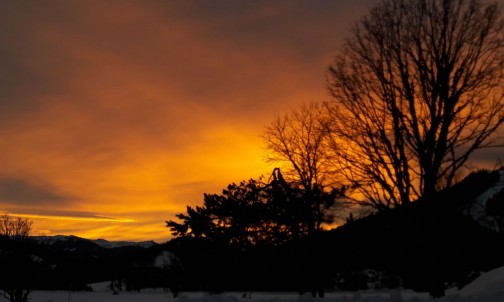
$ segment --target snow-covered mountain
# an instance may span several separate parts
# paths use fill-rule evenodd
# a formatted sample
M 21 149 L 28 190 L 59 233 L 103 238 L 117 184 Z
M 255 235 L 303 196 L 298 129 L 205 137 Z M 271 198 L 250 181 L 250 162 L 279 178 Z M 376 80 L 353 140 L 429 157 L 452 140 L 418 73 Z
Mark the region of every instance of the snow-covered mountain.
M 108 241 L 104 239 L 87 239 L 71 235 L 70 236 L 62 235 L 56 235 L 54 236 L 32 236 L 33 239 L 41 244 L 46 245 L 52 245 L 56 243 L 66 242 L 85 241 L 91 242 L 101 247 L 109 249 L 113 248 L 130 247 L 138 247 L 149 248 L 157 244 L 156 242 L 152 241 L 133 242 L 125 241 Z
M 481 225 L 491 230 L 498 231 L 499 227 L 494 217 L 489 214 L 488 208 L 488 204 L 492 199 L 497 198 L 501 195 L 504 189 L 504 168 L 500 168 L 502 169 L 492 172 L 497 176 L 492 178 L 493 181 L 485 183 L 486 189 L 470 202 L 468 206 L 465 209 L 463 213 L 471 217 Z M 499 202 L 504 202 L 504 200 L 499 200 Z
M 125 247 L 134 246 L 146 248 L 153 247 L 151 246 L 157 245 L 157 243 L 153 241 L 132 242 L 126 241 L 108 241 L 104 239 L 96 239 L 94 240 L 90 240 L 93 242 L 104 248 L 114 248 Z

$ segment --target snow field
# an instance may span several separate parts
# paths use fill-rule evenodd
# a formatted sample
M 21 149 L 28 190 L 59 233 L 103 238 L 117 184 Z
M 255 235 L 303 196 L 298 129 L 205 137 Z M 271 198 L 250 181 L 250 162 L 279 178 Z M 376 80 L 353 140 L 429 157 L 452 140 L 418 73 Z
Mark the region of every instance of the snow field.
M 323 298 L 313 298 L 310 293 L 300 296 L 296 293 L 245 293 L 246 297 L 243 297 L 244 293 L 234 293 L 212 294 L 198 292 L 194 293 L 182 293 L 179 298 L 174 298 L 171 294 L 160 291 L 156 292 L 123 292 L 118 295 L 114 295 L 110 292 L 78 292 L 74 293 L 62 292 L 34 292 L 31 296 L 31 302 L 162 302 L 269 302 L 379 302 L 425 302 L 429 301 L 450 302 L 500 302 L 504 301 L 503 296 L 490 296 L 488 295 L 480 297 L 453 295 L 435 300 L 430 299 L 426 293 L 417 293 L 410 291 L 402 291 L 378 292 L 354 292 L 356 293 L 344 292 L 329 293 Z
M 173 298 L 172 294 L 159 289 L 139 292 L 122 292 L 118 295 L 113 295 L 107 288 L 105 283 L 91 285 L 95 291 L 91 292 L 36 291 L 31 294 L 31 302 L 287 302 L 411 302 L 437 301 L 442 302 L 504 302 L 504 266 L 483 274 L 460 291 L 455 289 L 447 291 L 447 296 L 439 299 L 430 299 L 427 293 L 419 293 L 408 290 L 393 290 L 350 292 L 335 292 L 327 293 L 325 298 L 314 298 L 309 294 L 299 295 L 295 293 L 235 292 L 219 294 L 212 294 L 200 292 L 183 293 L 177 298 Z

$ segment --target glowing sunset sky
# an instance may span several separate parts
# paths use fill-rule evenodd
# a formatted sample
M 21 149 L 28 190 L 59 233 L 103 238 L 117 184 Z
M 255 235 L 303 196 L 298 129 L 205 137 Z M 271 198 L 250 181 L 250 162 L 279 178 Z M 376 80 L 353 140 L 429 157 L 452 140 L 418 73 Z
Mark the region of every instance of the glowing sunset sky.
M 273 168 L 265 163 L 261 133 L 274 116 L 309 101 L 322 101 L 329 98 L 325 88 L 325 70 L 347 34 L 350 26 L 378 0 L 266 1 L 129 1 L 49 0 L 45 1 L 1 1 L 0 9 L 0 212 L 29 215 L 34 219 L 36 232 L 50 235 L 65 234 L 113 240 L 165 240 L 171 237 L 164 221 L 185 210 L 185 205 L 202 203 L 203 193 L 218 193 L 229 183 L 270 173 Z M 489 165 L 494 165 L 498 154 L 485 153 L 478 157 Z

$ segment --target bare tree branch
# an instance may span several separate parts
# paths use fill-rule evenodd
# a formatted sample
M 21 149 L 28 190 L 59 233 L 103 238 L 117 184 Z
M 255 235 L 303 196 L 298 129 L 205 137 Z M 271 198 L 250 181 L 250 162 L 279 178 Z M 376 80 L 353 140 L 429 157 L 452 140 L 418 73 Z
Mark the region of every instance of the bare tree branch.
M 498 4 L 484 4 L 478 0 L 384 0 L 356 25 L 344 48 L 335 58 L 328 72 L 328 86 L 335 101 L 327 105 L 334 118 L 333 133 L 338 146 L 336 163 L 346 171 L 346 179 L 357 186 L 373 208 L 390 207 L 408 203 L 422 195 L 426 200 L 440 188 L 453 185 L 459 171 L 463 168 L 474 151 L 496 145 L 495 134 L 504 121 L 504 24 Z
M 267 158 L 268 161 L 282 164 L 286 175 L 292 181 L 299 181 L 305 190 L 313 190 L 315 186 L 322 187 L 333 185 L 335 172 L 333 162 L 334 152 L 330 147 L 330 130 L 332 121 L 325 107 L 316 103 L 311 103 L 301 107 L 300 110 L 294 110 L 287 114 L 282 116 L 278 116 L 273 122 L 266 127 L 266 131 L 262 136 L 268 149 Z

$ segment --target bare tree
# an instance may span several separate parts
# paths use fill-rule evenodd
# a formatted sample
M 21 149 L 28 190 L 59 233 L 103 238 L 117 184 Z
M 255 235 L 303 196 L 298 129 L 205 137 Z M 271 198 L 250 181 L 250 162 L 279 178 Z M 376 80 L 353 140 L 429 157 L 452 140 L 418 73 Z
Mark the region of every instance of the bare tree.
M 33 221 L 28 218 L 20 217 L 13 218 L 9 214 L 5 214 L 0 217 L 0 236 L 5 236 L 14 239 L 26 239 L 30 235 L 32 228 Z
M 3 252 L 0 258 L 5 275 L 0 278 L 0 295 L 12 302 L 25 302 L 29 300 L 30 288 L 30 281 L 32 277 L 30 271 L 33 261 L 29 253 L 24 246 L 18 246 L 15 244 L 10 246 L 12 250 Z M 0 215 L 0 235 L 6 239 L 15 243 L 23 243 L 31 233 L 33 221 L 28 218 L 18 217 L 14 218 L 8 214 Z
M 262 136 L 268 149 L 267 158 L 268 162 L 280 163 L 287 177 L 292 181 L 299 181 L 302 187 L 307 191 L 311 190 L 316 186 L 323 187 L 332 184 L 334 174 L 333 169 L 332 149 L 330 147 L 330 123 L 332 122 L 325 107 L 315 103 L 311 103 L 303 106 L 298 110 L 293 110 L 289 113 L 282 116 L 278 116 L 267 126 L 265 132 Z
M 334 223 L 336 218 L 336 212 L 340 212 L 347 204 L 344 200 L 347 188 L 341 185 L 334 169 L 334 152 L 332 148 L 331 133 L 331 128 L 332 119 L 326 107 L 321 104 L 313 103 L 303 105 L 299 110 L 293 110 L 282 116 L 277 116 L 266 128 L 263 138 L 268 149 L 267 160 L 281 165 L 288 183 L 284 181 L 279 169 L 275 169 L 273 175 L 278 184 L 282 184 L 286 190 L 292 192 L 296 190 L 292 185 L 297 185 L 303 190 L 302 198 L 297 198 L 299 203 L 303 203 L 307 206 L 305 210 L 309 220 L 309 233 L 318 232 L 326 225 Z M 333 197 L 328 199 L 329 195 Z
M 368 203 L 376 208 L 387 208 L 408 203 L 420 197 L 427 201 L 442 185 L 449 187 L 475 150 L 498 145 L 495 134 L 504 119 L 503 76 L 504 56 L 504 29 L 500 6 L 495 3 L 485 4 L 478 0 L 383 0 L 353 27 L 352 34 L 328 70 L 328 85 L 334 100 L 329 106 L 336 118 L 333 130 L 338 144 L 338 163 L 345 168 L 347 179 L 360 188 Z

